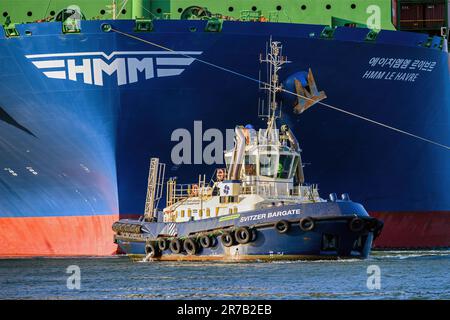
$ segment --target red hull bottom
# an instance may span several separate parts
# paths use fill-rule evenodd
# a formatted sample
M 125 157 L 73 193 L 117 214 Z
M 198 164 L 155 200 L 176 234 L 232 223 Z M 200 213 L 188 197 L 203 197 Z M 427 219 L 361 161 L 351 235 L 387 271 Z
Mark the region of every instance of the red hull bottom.
M 7 218 L 0 218 L 0 256 L 106 256 L 115 254 L 117 247 L 113 242 L 113 232 L 111 228 L 112 224 L 119 219 L 119 215 L 100 215 L 96 216 L 75 216 L 53 217 Z
M 100 216 L 76 216 L 25 218 L 0 218 L 0 257 L 53 256 L 108 256 L 116 253 L 117 247 L 113 242 L 112 224 L 119 219 L 119 215 L 102 215 Z M 443 212 L 417 212 L 413 213 L 391 212 L 372 212 L 372 216 L 384 221 L 384 228 L 380 237 L 374 242 L 374 249 L 400 249 L 437 248 L 450 247 L 450 211 Z
M 446 248 L 450 247 L 450 211 L 435 211 L 433 212 L 371 212 L 370 215 L 384 221 L 384 227 L 380 236 L 374 243 L 373 247 L 377 249 L 419 249 Z

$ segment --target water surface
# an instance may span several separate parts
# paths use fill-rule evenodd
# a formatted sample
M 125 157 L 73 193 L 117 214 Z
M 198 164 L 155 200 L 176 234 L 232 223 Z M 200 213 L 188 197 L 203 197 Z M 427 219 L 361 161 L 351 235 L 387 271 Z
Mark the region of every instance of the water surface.
M 0 299 L 7 299 L 450 299 L 450 250 L 442 251 L 374 252 L 368 260 L 316 261 L 231 263 L 215 262 L 131 262 L 127 257 L 93 258 L 56 258 L 6 259 L 0 260 Z M 368 266 L 379 267 L 381 289 L 367 288 Z M 69 289 L 67 285 L 68 278 L 72 273 L 66 273 L 68 266 L 80 267 L 80 289 Z M 76 284 L 71 277 L 68 284 Z M 377 282 L 369 281 L 371 285 Z

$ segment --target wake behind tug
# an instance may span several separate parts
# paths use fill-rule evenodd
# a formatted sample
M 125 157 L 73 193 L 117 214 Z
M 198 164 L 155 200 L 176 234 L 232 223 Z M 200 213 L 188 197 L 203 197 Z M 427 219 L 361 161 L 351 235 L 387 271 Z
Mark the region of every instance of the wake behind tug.
M 276 96 L 282 90 L 277 73 L 287 61 L 282 55 L 282 46 L 277 42 L 271 42 L 270 51 L 262 62 L 269 63 L 269 78 L 262 88 L 268 92 L 267 106 L 263 105 L 261 115 L 267 118 L 267 128 L 256 130 L 251 126 L 238 126 L 235 130 L 236 135 L 234 149 L 225 152 L 226 169 L 216 169 L 216 179 L 208 183 L 201 175 L 197 184 L 182 185 L 172 178 L 167 181 L 166 194 L 166 206 L 161 212 L 156 208 L 162 196 L 165 167 L 157 158 L 151 159 L 145 215 L 141 220 L 122 219 L 114 223 L 115 241 L 123 251 L 131 257 L 161 260 L 261 260 L 310 259 L 366 258 L 369 254 L 373 240 L 380 234 L 383 224 L 375 218 L 370 217 L 362 205 L 351 201 L 347 194 L 343 194 L 340 201 L 334 193 L 328 201 L 320 198 L 317 185 L 305 185 L 299 142 L 286 124 L 277 129 L 279 114 Z M 295 110 L 300 113 L 326 97 L 324 92 L 318 92 L 311 70 L 308 84 L 303 90 L 304 94 Z

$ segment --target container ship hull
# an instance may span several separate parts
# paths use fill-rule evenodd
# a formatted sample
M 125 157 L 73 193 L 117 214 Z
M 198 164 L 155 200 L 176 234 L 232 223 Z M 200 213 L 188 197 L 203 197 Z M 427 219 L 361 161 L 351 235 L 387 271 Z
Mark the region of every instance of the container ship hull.
M 426 35 L 399 32 L 381 31 L 374 41 L 366 41 L 369 30 L 360 28 L 337 28 L 331 38 L 322 35 L 325 26 L 274 23 L 224 22 L 221 32 L 206 32 L 206 21 L 155 21 L 152 32 L 135 32 L 135 20 L 81 21 L 81 33 L 63 35 L 61 23 L 42 23 L 15 25 L 21 36 L 7 38 L 0 32 L 0 194 L 1 256 L 110 255 L 116 251 L 111 226 L 117 219 L 143 215 L 150 155 L 157 153 L 163 162 L 172 164 L 171 153 L 176 143 L 172 134 L 177 129 L 186 129 L 192 133 L 193 148 L 207 146 L 201 135 L 209 128 L 231 129 L 238 118 L 243 124 L 256 122 L 258 76 L 259 64 L 254 61 L 271 37 L 282 42 L 292 62 L 281 73 L 287 84 L 299 72 L 312 68 L 317 84 L 326 91 L 328 104 L 446 145 L 450 143 L 449 108 L 449 54 L 434 43 L 430 47 L 422 46 L 429 40 Z M 374 245 L 384 248 L 450 247 L 449 225 L 450 199 L 447 192 L 450 181 L 450 163 L 447 149 L 323 106 L 316 106 L 299 117 L 291 112 L 296 100 L 286 95 L 283 106 L 283 118 L 303 140 L 305 170 L 309 181 L 320 181 L 321 193 L 350 192 L 353 200 L 363 203 L 371 215 L 385 221 L 385 229 Z M 192 179 L 204 163 L 193 154 L 187 164 L 168 166 L 169 175 Z M 234 96 L 244 86 L 250 94 Z M 105 33 L 104 23 L 112 25 L 113 30 Z M 420 236 L 410 230 L 418 230 Z

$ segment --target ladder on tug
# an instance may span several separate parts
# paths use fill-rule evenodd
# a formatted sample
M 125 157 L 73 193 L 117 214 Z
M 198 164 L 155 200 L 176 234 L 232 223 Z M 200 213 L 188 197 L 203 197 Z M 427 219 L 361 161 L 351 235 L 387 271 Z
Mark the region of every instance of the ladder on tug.
M 145 207 L 144 214 L 145 221 L 151 222 L 156 220 L 156 214 L 159 201 L 162 197 L 163 188 L 165 172 L 165 164 L 159 162 L 159 158 L 151 158 L 149 170 L 147 191 Z

